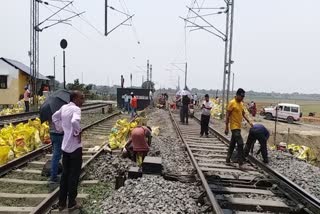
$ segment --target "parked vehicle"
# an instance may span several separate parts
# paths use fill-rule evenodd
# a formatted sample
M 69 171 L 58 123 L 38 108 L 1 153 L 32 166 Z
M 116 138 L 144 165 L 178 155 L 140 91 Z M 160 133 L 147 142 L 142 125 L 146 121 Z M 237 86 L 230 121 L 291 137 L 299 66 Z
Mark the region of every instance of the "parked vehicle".
M 278 119 L 286 120 L 288 123 L 292 123 L 295 121 L 299 121 L 302 116 L 302 114 L 300 106 L 296 104 L 283 103 L 279 103 L 277 106 L 273 107 L 264 108 L 262 112 L 266 119 L 270 120 L 275 118 L 277 112 Z

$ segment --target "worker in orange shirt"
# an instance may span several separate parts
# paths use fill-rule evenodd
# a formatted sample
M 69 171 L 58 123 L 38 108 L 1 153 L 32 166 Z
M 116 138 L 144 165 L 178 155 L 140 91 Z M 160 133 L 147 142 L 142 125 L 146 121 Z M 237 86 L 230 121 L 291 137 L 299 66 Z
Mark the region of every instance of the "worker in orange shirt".
M 137 114 L 137 106 L 138 108 L 137 100 L 138 102 L 136 95 L 135 97 L 133 92 L 131 92 L 131 96 L 132 98 L 130 102 L 131 110 L 131 116 L 132 118 L 136 116 L 135 115 Z

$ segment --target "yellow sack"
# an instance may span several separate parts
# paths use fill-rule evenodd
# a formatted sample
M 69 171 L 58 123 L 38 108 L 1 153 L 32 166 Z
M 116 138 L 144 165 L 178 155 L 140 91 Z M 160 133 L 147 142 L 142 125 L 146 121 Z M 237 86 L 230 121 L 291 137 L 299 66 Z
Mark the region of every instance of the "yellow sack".
M 8 161 L 9 156 L 10 148 L 9 146 L 0 146 L 0 166 L 6 164 Z
M 22 156 L 27 153 L 28 149 L 26 146 L 23 138 L 18 138 L 17 140 L 16 138 L 15 145 L 13 151 L 15 155 L 16 158 L 17 156 L 17 158 Z
M 0 138 L 0 146 L 7 146 L 7 142 L 1 137 Z
M 160 132 L 160 127 L 158 126 L 154 127 L 151 127 L 152 131 L 152 134 L 156 136 L 158 136 Z
M 118 148 L 117 141 L 115 137 L 109 137 L 109 145 L 112 150 Z

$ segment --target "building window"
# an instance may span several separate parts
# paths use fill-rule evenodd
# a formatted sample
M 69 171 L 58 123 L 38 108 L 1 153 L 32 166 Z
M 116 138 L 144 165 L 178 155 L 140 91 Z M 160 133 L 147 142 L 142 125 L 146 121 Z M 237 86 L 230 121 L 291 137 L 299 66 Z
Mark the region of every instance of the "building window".
M 5 75 L 0 75 L 0 89 L 7 89 L 7 76 Z

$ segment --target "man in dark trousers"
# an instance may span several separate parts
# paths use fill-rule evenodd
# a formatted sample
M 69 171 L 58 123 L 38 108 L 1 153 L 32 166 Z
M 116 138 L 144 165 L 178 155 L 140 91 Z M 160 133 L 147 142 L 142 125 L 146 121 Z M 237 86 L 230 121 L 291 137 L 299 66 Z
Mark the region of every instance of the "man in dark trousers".
M 59 204 L 59 211 L 65 210 L 67 203 L 68 198 L 68 208 L 70 212 L 81 207 L 76 201 L 78 184 L 81 171 L 82 161 L 82 154 L 81 131 L 80 123 L 81 119 L 81 110 L 80 108 L 84 102 L 84 94 L 78 91 L 73 91 L 70 95 L 70 103 L 62 106 L 52 117 L 52 121 L 57 131 L 64 132 L 63 140 L 61 149 L 62 149 L 63 156 L 62 160 L 63 170 L 61 179 L 60 183 Z
M 209 99 L 209 95 L 207 94 L 206 93 L 204 102 L 203 102 L 201 107 L 202 111 L 201 118 L 201 128 L 200 137 L 202 137 L 205 132 L 206 137 L 208 137 L 208 127 L 210 119 L 211 112 L 210 112 L 212 108 L 213 104 L 212 103 Z
M 227 164 L 229 164 L 232 155 L 236 145 L 237 145 L 238 159 L 239 168 L 242 168 L 243 162 L 244 164 L 243 143 L 243 139 L 241 135 L 241 125 L 243 117 L 250 125 L 252 127 L 253 125 L 246 116 L 245 113 L 244 109 L 243 102 L 242 102 L 245 96 L 245 91 L 241 88 L 239 88 L 236 93 L 236 94 L 235 98 L 230 101 L 227 108 L 226 121 L 225 134 L 228 135 L 229 131 L 229 124 L 230 122 L 230 127 L 232 134 L 230 144 L 228 150 L 226 161 Z
M 259 141 L 260 145 L 260 151 L 263 158 L 263 162 L 266 163 L 268 163 L 268 156 L 267 145 L 267 141 L 269 138 L 270 134 L 268 130 L 261 124 L 256 124 L 251 128 L 250 128 L 248 137 L 244 150 L 244 157 L 246 157 L 248 156 L 251 149 L 253 148 L 256 141 L 257 140 Z
M 184 125 L 184 123 L 188 124 L 188 117 L 189 105 L 191 100 L 190 99 L 187 95 L 184 95 L 182 98 L 182 121 L 181 121 Z

